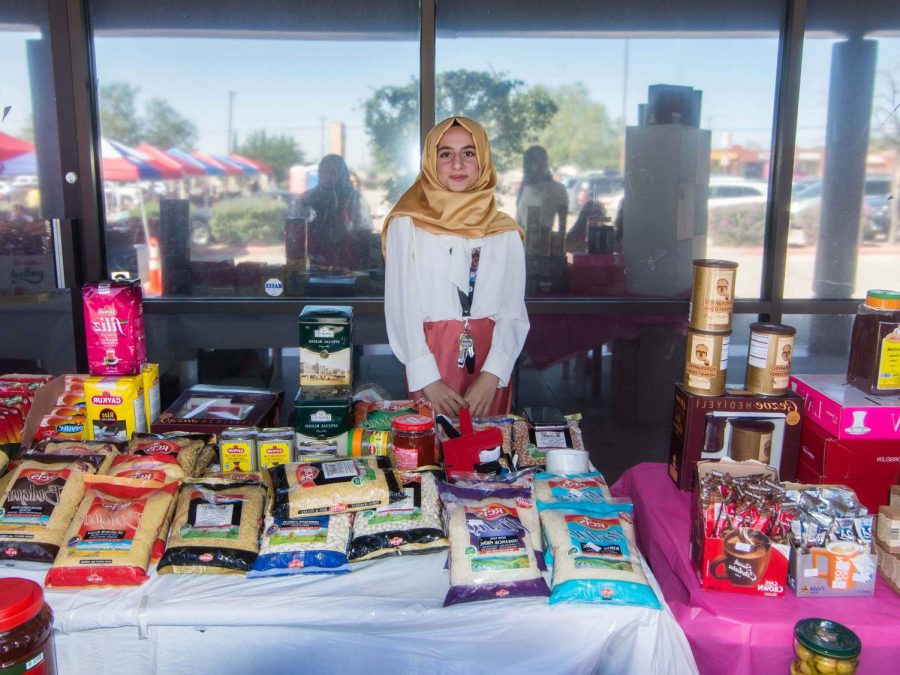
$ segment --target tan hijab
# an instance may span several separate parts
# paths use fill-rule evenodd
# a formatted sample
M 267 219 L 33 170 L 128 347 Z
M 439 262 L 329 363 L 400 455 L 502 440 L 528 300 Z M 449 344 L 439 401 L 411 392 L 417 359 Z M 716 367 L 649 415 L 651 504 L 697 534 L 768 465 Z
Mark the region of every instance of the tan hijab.
M 449 234 L 472 239 L 478 239 L 510 231 L 517 231 L 524 240 L 524 231 L 512 217 L 497 210 L 494 192 L 497 182 L 497 177 L 492 161 L 487 134 L 481 125 L 465 117 L 451 117 L 437 124 L 426 137 L 422 158 L 422 167 L 416 181 L 404 194 L 386 218 L 382 232 L 382 253 L 386 252 L 387 230 L 391 219 L 398 216 L 410 216 L 417 227 L 434 234 Z M 465 192 L 454 192 L 442 186 L 437 178 L 437 147 L 441 138 L 456 122 L 473 135 L 479 167 L 479 176 L 474 186 Z

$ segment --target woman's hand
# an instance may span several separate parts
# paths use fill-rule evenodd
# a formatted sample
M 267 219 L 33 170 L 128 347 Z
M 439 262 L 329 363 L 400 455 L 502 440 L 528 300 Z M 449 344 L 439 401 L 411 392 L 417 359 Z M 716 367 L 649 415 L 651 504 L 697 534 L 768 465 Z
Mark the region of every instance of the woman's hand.
M 423 388 L 424 395 L 434 406 L 437 413 L 440 413 L 453 416 L 458 416 L 460 408 L 466 405 L 466 400 L 442 380 L 436 380 Z
M 495 375 L 484 370 L 469 387 L 464 396 L 465 402 L 468 406 L 473 417 L 482 417 L 486 415 L 493 400 L 500 379 Z

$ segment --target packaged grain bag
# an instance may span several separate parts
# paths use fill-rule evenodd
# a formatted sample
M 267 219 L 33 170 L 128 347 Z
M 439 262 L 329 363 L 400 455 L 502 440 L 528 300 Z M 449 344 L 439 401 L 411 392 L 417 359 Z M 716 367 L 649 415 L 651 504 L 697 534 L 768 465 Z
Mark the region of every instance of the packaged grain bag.
M 192 477 L 197 477 L 214 461 L 217 455 L 216 440 L 215 434 L 196 433 L 175 431 L 161 434 L 143 433 L 137 433 L 133 434 L 126 449 L 129 454 L 147 455 L 166 454 L 175 456 L 187 476 Z
M 445 518 L 450 544 L 449 564 L 450 588 L 443 605 L 499 598 L 549 595 L 549 590 L 538 567 L 529 533 L 520 516 L 519 506 L 524 502 L 533 510 L 529 490 L 510 488 L 494 491 L 490 496 L 442 483 L 439 488 L 445 511 Z
M 550 503 L 555 502 L 571 503 L 576 502 L 586 502 L 597 503 L 606 501 L 612 498 L 606 480 L 600 472 L 594 471 L 584 473 L 563 475 L 550 473 L 540 473 L 535 476 L 534 485 L 535 498 L 540 502 Z
M 350 458 L 332 461 L 284 464 L 271 468 L 269 473 L 276 496 L 273 515 L 278 518 L 288 519 L 304 516 L 323 515 L 382 507 L 389 503 L 391 490 L 384 470 L 380 469 L 375 458 Z
M 82 499 L 84 490 L 83 477 L 87 474 L 95 474 L 107 458 L 101 455 L 62 455 L 26 454 L 12 473 L 0 498 L 0 560 L 14 560 L 49 564 L 53 562 L 74 514 Z
M 65 543 L 60 549 L 46 579 L 46 587 L 117 586 L 139 585 L 148 579 L 147 570 L 151 556 L 151 551 L 162 527 L 177 487 L 176 483 L 161 485 L 156 482 L 104 476 L 84 476 L 85 494 L 66 534 Z
M 182 485 L 177 496 L 175 516 L 170 527 L 166 550 L 157 568 L 158 573 L 231 574 L 246 574 L 253 566 L 259 551 L 259 542 L 266 502 L 266 488 L 259 480 L 235 481 L 229 478 L 191 479 Z
M 546 558 L 553 568 L 552 573 L 550 603 L 575 602 L 644 606 L 659 609 L 660 603 L 644 575 L 634 533 L 632 504 L 615 500 L 605 503 L 538 503 L 547 545 Z
M 354 522 L 350 553 L 351 561 L 363 560 L 398 555 L 433 552 L 446 549 L 448 544 L 443 529 L 440 500 L 434 475 L 429 472 L 396 472 L 396 476 L 400 491 L 388 505 L 357 512 Z
M 339 513 L 334 515 L 316 516 L 304 516 L 296 518 L 277 518 L 268 514 L 258 556 L 247 578 L 312 573 L 339 573 L 349 571 L 347 551 L 349 546 L 354 513 Z

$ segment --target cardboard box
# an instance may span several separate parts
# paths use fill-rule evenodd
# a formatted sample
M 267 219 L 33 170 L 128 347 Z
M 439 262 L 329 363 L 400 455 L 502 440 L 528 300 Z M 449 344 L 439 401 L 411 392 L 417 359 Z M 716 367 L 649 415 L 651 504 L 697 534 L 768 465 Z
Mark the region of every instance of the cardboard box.
M 884 505 L 879 508 L 877 522 L 875 528 L 875 537 L 878 544 L 883 548 L 893 554 L 900 554 L 900 506 L 892 506 Z
M 148 428 L 159 415 L 161 411 L 161 404 L 159 382 L 160 373 L 159 370 L 159 364 L 153 363 L 147 363 L 144 367 L 141 374 L 143 379 L 145 403 L 145 411 Z
M 128 441 L 135 432 L 147 432 L 143 376 L 139 374 L 131 376 L 90 376 L 85 382 L 85 395 L 86 407 L 83 440 Z
M 788 584 L 799 597 L 864 597 L 873 595 L 876 582 L 878 562 L 874 548 L 863 552 L 858 545 L 847 542 L 830 542 L 824 547 L 815 547 L 805 552 L 796 546 L 791 545 L 788 576 Z
M 830 434 L 838 439 L 900 439 L 900 396 L 877 396 L 867 395 L 846 382 L 846 375 L 790 375 L 790 388 L 804 397 L 804 416 L 814 421 Z
M 280 419 L 280 407 L 285 393 L 247 387 L 224 387 L 200 384 L 188 389 L 151 424 L 152 433 L 162 433 L 172 431 L 191 431 L 220 434 L 223 429 L 231 426 L 260 427 L 277 427 Z
M 735 477 L 759 474 L 777 481 L 778 476 L 774 468 L 754 462 L 741 462 L 699 461 L 696 466 L 695 488 L 692 504 L 690 555 L 702 588 L 706 589 L 772 597 L 783 597 L 787 582 L 789 547 L 785 544 L 772 543 L 767 536 L 749 528 L 723 532 L 723 536 L 707 535 L 706 528 L 709 519 L 716 516 L 703 510 L 698 489 L 700 478 L 711 470 L 726 471 Z
M 900 594 L 900 554 L 893 554 L 879 545 L 876 545 L 876 553 L 879 572 L 884 580 L 896 593 Z
M 669 459 L 669 475 L 681 490 L 693 489 L 694 467 L 699 460 L 727 458 L 733 421 L 742 418 L 757 418 L 771 421 L 774 425 L 770 454 L 768 463 L 777 467 L 783 479 L 792 481 L 796 475 L 797 459 L 799 448 L 803 398 L 789 391 L 784 396 L 764 396 L 741 390 L 727 390 L 723 396 L 708 397 L 691 394 L 680 383 L 675 385 L 675 397 Z
M 806 417 L 802 425 L 799 459 L 796 477 L 798 482 L 810 484 L 843 484 L 853 489 L 861 502 L 874 514 L 880 506 L 888 503 L 891 488 L 900 478 L 900 443 L 888 440 L 846 439 L 836 439 L 824 429 Z
M 890 490 L 890 502 L 889 502 L 891 506 L 900 506 L 900 485 L 893 485 Z

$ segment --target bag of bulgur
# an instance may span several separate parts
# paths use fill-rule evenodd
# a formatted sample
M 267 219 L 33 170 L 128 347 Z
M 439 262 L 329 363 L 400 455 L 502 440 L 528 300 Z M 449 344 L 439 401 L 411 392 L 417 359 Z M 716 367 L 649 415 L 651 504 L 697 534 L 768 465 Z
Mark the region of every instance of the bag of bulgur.
M 380 469 L 375 458 L 366 457 L 307 463 L 290 463 L 272 467 L 269 472 L 275 494 L 273 513 L 275 517 L 285 519 L 371 509 L 386 506 L 390 500 L 390 489 L 384 470 Z
M 217 455 L 215 434 L 180 432 L 176 431 L 161 434 L 143 433 L 135 433 L 129 441 L 126 452 L 130 454 L 146 455 L 167 454 L 175 456 L 187 476 L 194 477 L 199 476 L 214 460 Z
M 83 475 L 95 474 L 108 457 L 101 455 L 49 455 L 39 453 L 25 455 L 12 474 L 0 499 L 0 560 L 17 560 L 51 564 L 55 558 L 73 516 L 83 496 Z
M 266 488 L 260 481 L 236 481 L 226 478 L 193 479 L 182 485 L 178 492 L 175 515 L 170 527 L 166 550 L 157 568 L 158 573 L 231 574 L 244 574 L 252 568 L 259 551 L 259 541 L 266 501 Z
M 147 572 L 152 549 L 168 512 L 177 484 L 173 482 L 163 485 L 156 482 L 104 476 L 84 476 L 85 494 L 66 534 L 66 543 L 60 549 L 45 582 L 47 587 L 122 586 L 139 585 L 148 579 Z

